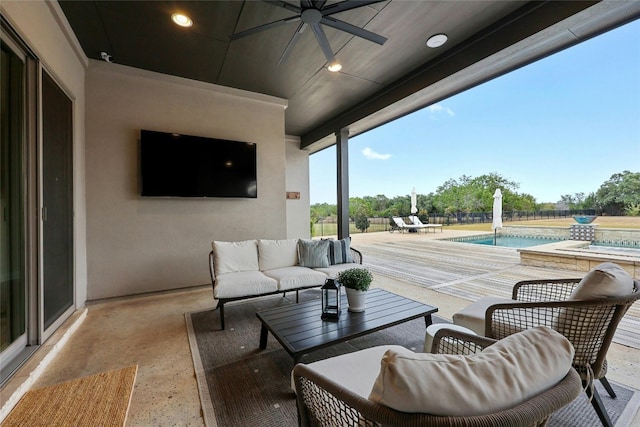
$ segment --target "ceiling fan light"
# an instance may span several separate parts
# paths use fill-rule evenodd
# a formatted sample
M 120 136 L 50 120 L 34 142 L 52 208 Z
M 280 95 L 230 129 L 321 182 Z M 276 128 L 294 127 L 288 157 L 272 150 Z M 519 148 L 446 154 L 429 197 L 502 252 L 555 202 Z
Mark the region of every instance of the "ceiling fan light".
M 171 15 L 171 20 L 172 18 L 173 22 L 180 26 L 185 27 L 190 27 L 193 25 L 193 21 L 186 15 L 179 13 L 175 13 Z
M 327 69 L 332 72 L 337 72 L 341 70 L 342 69 L 342 65 L 340 63 L 336 62 L 333 62 L 328 65 Z
M 437 48 L 443 45 L 447 42 L 448 38 L 449 37 L 445 34 L 437 34 L 432 36 L 427 40 L 426 45 L 431 48 Z

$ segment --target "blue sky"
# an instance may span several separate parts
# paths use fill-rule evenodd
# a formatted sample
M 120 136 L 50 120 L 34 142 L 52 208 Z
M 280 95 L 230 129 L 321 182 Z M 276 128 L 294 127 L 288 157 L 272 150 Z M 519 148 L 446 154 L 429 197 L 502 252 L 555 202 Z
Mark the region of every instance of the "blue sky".
M 380 194 L 390 197 L 409 195 L 414 186 L 418 194 L 432 193 L 447 180 L 465 175 L 474 177 L 495 172 L 519 185 L 517 192 L 531 194 L 538 203 L 559 201 L 562 195 L 595 192 L 612 174 L 624 171 L 640 172 L 640 19 L 628 24 L 383 126 L 349 139 L 350 197 L 374 196 Z M 336 204 L 335 146 L 310 156 L 310 202 Z

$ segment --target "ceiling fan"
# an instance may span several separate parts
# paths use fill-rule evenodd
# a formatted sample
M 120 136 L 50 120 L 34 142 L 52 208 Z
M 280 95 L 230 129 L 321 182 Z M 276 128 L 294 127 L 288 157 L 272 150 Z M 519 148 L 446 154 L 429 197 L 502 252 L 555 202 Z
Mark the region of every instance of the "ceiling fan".
M 330 70 L 337 71 L 341 68 L 337 62 L 335 56 L 324 31 L 322 25 L 334 28 L 382 45 L 386 42 L 387 38 L 330 16 L 338 13 L 359 8 L 386 0 L 347 0 L 340 2 L 326 5 L 327 0 L 300 0 L 300 6 L 296 6 L 285 1 L 269 0 L 261 0 L 267 3 L 292 11 L 298 15 L 268 23 L 233 34 L 230 40 L 234 40 L 244 37 L 272 28 L 293 22 L 301 21 L 282 54 L 277 64 L 278 66 L 285 61 L 300 36 L 308 26 L 310 26 L 324 55 L 328 62 Z M 332 65 L 338 69 L 331 69 Z

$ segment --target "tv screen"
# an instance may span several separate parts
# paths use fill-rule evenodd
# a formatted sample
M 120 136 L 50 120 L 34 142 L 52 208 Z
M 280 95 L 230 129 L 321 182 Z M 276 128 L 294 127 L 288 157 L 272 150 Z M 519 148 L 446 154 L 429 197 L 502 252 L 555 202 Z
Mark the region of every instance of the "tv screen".
M 145 130 L 141 130 L 140 151 L 141 193 L 142 197 L 210 197 L 233 198 L 257 198 L 256 144 L 252 143 Z

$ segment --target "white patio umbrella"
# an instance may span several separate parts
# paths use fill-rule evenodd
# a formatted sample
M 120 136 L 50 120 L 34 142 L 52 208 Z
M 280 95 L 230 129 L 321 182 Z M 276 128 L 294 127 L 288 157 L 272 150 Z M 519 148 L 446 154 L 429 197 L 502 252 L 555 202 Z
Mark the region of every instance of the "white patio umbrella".
M 498 187 L 494 192 L 493 199 L 494 197 L 493 208 L 493 217 L 492 228 L 494 231 L 494 245 L 496 245 L 497 229 L 503 227 L 502 220 L 502 196 L 501 191 Z
M 418 212 L 417 207 L 417 197 L 415 189 L 415 186 L 412 190 L 411 195 L 411 213 L 415 215 Z

